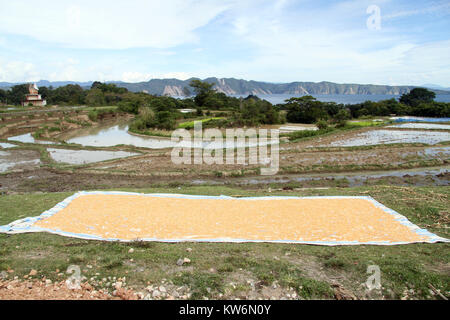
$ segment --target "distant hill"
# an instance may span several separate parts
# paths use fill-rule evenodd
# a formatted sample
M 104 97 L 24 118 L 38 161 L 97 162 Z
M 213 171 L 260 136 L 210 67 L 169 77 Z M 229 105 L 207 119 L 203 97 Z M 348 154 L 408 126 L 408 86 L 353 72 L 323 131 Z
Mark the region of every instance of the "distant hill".
M 214 88 L 218 91 L 230 95 L 240 95 L 287 94 L 297 95 L 306 94 L 337 94 L 352 95 L 356 94 L 361 95 L 400 95 L 408 92 L 412 89 L 419 86 L 396 86 L 361 84 L 340 84 L 329 82 L 317 82 L 319 83 L 310 82 L 273 83 L 254 81 L 250 81 L 232 78 L 218 78 L 212 77 L 203 80 L 215 84 Z M 115 83 L 117 86 L 126 88 L 130 91 L 135 92 L 140 92 L 144 91 L 156 95 L 181 96 L 193 91 L 189 85 L 190 81 L 198 78 L 192 78 L 187 80 L 169 79 L 153 79 L 147 82 L 131 83 L 116 81 L 109 81 L 109 83 Z M 38 86 L 50 86 L 57 87 L 69 84 L 78 84 L 86 89 L 91 86 L 93 82 L 73 82 L 69 81 L 53 82 L 42 80 L 37 83 Z M 437 94 L 450 94 L 450 91 L 435 88 L 429 88 Z M 17 83 L 0 82 L 0 87 L 9 88 Z

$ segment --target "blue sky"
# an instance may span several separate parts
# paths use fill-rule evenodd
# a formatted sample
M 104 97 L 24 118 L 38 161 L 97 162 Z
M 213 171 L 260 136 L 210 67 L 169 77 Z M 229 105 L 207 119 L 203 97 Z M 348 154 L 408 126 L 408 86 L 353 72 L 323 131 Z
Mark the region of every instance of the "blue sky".
M 346 1 L 300 0 L 135 0 L 122 1 L 100 0 L 57 1 L 53 0 L 0 0 L 0 81 L 18 82 L 44 79 L 54 81 L 122 80 L 130 82 L 147 81 L 152 78 L 229 77 L 271 82 L 312 81 L 331 81 L 341 83 L 365 83 L 399 85 L 406 84 L 417 85 L 434 83 L 450 88 L 450 1 L 432 0 L 350 0 Z M 378 9 L 380 20 L 376 20 Z

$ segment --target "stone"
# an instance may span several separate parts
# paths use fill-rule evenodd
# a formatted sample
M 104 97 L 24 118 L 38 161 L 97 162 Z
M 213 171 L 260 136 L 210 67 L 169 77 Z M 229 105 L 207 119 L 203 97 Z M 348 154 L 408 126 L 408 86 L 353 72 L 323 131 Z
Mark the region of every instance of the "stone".
M 161 295 L 161 294 L 158 290 L 154 290 L 152 294 L 152 297 L 155 298 L 162 296 Z
M 37 271 L 33 269 L 32 269 L 29 274 L 31 276 L 35 276 L 37 273 Z
M 134 253 L 134 249 L 132 248 L 130 248 L 128 252 L 129 253 Z

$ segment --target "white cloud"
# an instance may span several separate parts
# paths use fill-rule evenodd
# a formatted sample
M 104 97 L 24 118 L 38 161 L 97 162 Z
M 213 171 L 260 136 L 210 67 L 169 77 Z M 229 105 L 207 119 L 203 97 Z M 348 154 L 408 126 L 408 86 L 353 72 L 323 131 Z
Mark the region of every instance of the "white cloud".
M 366 9 L 364 1 L 347 1 L 317 12 L 296 10 L 294 15 L 285 11 L 277 13 L 269 7 L 256 8 L 250 13 L 237 10 L 228 14 L 232 22 L 235 34 L 245 42 L 253 46 L 254 52 L 252 59 L 245 61 L 238 59 L 223 65 L 215 75 L 241 77 L 248 78 L 250 73 L 253 79 L 282 82 L 287 81 L 323 81 L 392 84 L 421 84 L 428 76 L 436 83 L 448 83 L 450 42 L 443 41 L 432 44 L 416 44 L 412 39 L 406 40 L 394 30 L 383 29 L 379 33 L 366 29 Z M 348 24 L 351 19 L 361 22 L 355 26 L 355 22 Z
M 184 72 L 171 72 L 167 73 L 155 74 L 153 75 L 149 73 L 133 72 L 124 72 L 121 77 L 121 81 L 133 83 L 140 82 L 144 82 L 148 81 L 152 79 L 177 79 L 184 80 L 188 79 L 192 77 L 193 76 L 189 74 Z
M 11 82 L 19 82 L 23 81 L 27 82 L 31 82 L 40 80 L 37 71 L 32 63 L 21 61 L 14 61 L 4 62 L 0 60 L 0 81 Z
M 450 3 L 439 3 L 441 4 L 437 4 L 419 8 L 417 9 L 404 10 L 385 15 L 383 15 L 383 19 L 385 20 L 389 20 L 398 18 L 402 18 L 416 15 L 431 14 L 436 14 L 449 13 L 450 11 Z
M 152 77 L 152 75 L 148 73 L 132 72 L 124 72 L 122 75 L 121 81 L 128 82 L 134 83 L 139 82 L 149 81 Z
M 158 75 L 154 78 L 167 79 L 173 79 L 173 78 L 181 80 L 186 80 L 194 76 L 190 74 L 185 72 L 168 72 L 170 73 L 166 73 Z
M 176 0 L 170 1 L 148 0 L 130 0 L 123 2 L 104 0 L 78 0 L 76 6 L 69 4 L 65 1 L 43 0 L 31 6 L 29 0 L 16 0 L 12 1 L 3 1 L 0 5 L 0 32 L 5 33 L 26 35 L 45 42 L 57 43 L 76 48 L 99 48 L 120 49 L 136 47 L 146 47 L 165 48 L 195 41 L 196 37 L 194 31 L 208 23 L 227 8 L 227 1 L 219 0 Z

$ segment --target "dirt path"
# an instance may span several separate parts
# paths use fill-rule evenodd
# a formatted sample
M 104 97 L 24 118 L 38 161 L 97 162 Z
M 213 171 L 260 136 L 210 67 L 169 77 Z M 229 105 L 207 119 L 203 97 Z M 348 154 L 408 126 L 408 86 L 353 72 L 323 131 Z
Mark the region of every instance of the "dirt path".
M 101 290 L 95 290 L 92 286 L 87 283 L 81 284 L 81 288 L 74 290 L 69 288 L 64 281 L 56 283 L 53 283 L 49 280 L 40 281 L 36 280 L 32 281 L 6 280 L 0 280 L 0 300 L 134 300 L 138 298 L 132 291 L 124 289 L 115 290 L 115 295 L 112 295 L 105 291 Z

